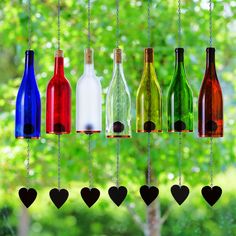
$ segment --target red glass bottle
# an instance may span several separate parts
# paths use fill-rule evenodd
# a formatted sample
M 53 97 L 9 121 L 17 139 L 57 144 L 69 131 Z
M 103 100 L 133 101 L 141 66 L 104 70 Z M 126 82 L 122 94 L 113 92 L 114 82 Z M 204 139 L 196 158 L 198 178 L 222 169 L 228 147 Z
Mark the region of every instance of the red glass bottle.
M 70 133 L 71 129 L 71 87 L 69 81 L 65 78 L 64 73 L 64 59 L 62 50 L 57 50 L 55 57 L 55 61 L 54 74 L 52 78 L 49 82 L 47 87 L 46 106 L 46 133 L 58 134 L 66 134 Z
M 206 48 L 207 55 L 205 76 L 202 84 L 198 101 L 198 131 L 199 137 L 223 137 L 223 102 L 222 91 L 217 76 L 215 65 L 215 48 Z

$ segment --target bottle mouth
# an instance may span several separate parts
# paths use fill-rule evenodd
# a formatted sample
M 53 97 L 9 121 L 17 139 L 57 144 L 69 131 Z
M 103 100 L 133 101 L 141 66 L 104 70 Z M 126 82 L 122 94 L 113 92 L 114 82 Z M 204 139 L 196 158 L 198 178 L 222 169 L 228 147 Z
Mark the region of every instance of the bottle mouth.
M 175 52 L 178 53 L 184 53 L 184 48 L 175 48 Z
M 148 63 L 153 63 L 154 59 L 154 48 L 145 48 L 144 52 L 145 56 L 145 62 Z
M 120 64 L 122 61 L 122 50 L 120 48 L 116 48 L 115 50 L 114 48 L 114 57 L 115 63 Z
M 208 47 L 207 49 L 206 47 L 206 52 L 212 53 L 210 52 L 215 52 L 215 48 L 213 47 Z
M 25 53 L 27 55 L 34 55 L 34 51 L 32 50 L 26 50 Z
M 60 50 L 60 49 L 56 51 L 55 56 L 56 57 L 63 57 L 64 56 L 63 51 L 64 50 Z
M 93 58 L 93 49 L 89 48 L 86 48 L 85 51 L 85 60 L 86 64 L 92 64 Z

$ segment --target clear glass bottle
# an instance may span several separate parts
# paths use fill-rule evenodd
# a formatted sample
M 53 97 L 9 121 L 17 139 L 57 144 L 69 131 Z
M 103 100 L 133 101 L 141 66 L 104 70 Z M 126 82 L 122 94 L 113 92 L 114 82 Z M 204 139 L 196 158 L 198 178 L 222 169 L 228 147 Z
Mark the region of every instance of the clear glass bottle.
M 137 92 L 136 105 L 136 132 L 162 132 L 162 96 L 160 87 L 157 78 L 155 71 L 154 62 L 154 48 L 146 48 L 144 52 L 144 69 L 140 84 Z
M 125 78 L 123 70 L 122 59 L 122 50 L 117 47 L 114 51 L 114 60 L 113 75 L 108 91 L 106 101 L 106 136 L 109 138 L 127 138 L 131 137 L 131 100 L 129 90 Z
M 40 95 L 37 84 L 35 76 L 34 67 L 34 50 L 27 50 L 25 53 L 25 68 L 23 78 L 20 87 L 18 91 L 16 102 L 15 123 L 15 137 L 18 138 L 33 139 L 37 139 L 40 137 L 41 119 L 41 104 Z
M 76 132 L 90 134 L 97 133 L 101 132 L 102 128 L 102 90 L 100 80 L 96 76 L 94 68 L 93 55 L 93 49 L 87 48 L 85 51 L 85 57 L 84 72 L 77 83 L 76 92 Z

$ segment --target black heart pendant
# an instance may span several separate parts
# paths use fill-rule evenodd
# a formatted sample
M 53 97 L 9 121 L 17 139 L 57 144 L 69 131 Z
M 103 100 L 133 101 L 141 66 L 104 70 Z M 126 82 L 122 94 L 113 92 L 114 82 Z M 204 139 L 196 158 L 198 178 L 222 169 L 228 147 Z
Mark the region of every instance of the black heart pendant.
M 62 205 L 67 201 L 69 194 L 69 192 L 65 189 L 61 189 L 53 188 L 55 189 L 51 189 L 49 193 L 51 199 L 54 204 L 58 209 L 61 208 Z
M 178 185 L 174 185 L 171 187 L 171 191 L 172 195 L 178 204 L 181 205 L 187 198 L 189 194 L 189 188 L 187 186 L 183 185 L 182 186 Z
M 113 186 L 110 188 L 109 188 L 108 192 L 111 199 L 115 204 L 119 207 L 126 197 L 127 193 L 127 191 L 126 187 L 122 186 L 119 187 Z
M 27 208 L 31 206 L 31 205 L 35 200 L 37 196 L 37 193 L 35 189 L 31 188 L 27 189 L 28 188 L 21 188 L 18 192 L 20 198 L 22 202 Z
M 93 205 L 98 199 L 100 195 L 100 191 L 96 188 L 91 188 L 84 187 L 81 191 L 81 195 L 84 201 L 87 205 L 89 207 L 93 206 Z
M 159 193 L 159 189 L 157 187 L 153 186 L 150 186 L 144 185 L 142 186 L 141 186 L 140 190 L 140 194 L 142 198 L 148 207 L 155 199 L 156 199 Z
M 222 189 L 218 186 L 214 186 L 212 187 L 208 186 L 204 186 L 201 191 L 202 193 L 202 195 L 209 205 L 213 206 L 219 199 L 221 197 L 222 193 Z

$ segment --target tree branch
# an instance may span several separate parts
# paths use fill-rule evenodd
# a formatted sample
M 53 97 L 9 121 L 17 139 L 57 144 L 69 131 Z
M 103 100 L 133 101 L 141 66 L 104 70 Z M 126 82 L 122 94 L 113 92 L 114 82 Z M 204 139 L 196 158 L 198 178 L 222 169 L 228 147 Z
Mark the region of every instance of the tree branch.
M 142 230 L 143 232 L 145 229 L 146 225 L 142 220 L 141 218 L 137 213 L 134 208 L 134 204 L 131 203 L 129 204 L 126 203 L 125 205 L 128 211 L 132 217 L 134 221 Z

